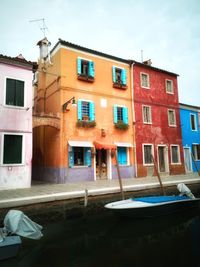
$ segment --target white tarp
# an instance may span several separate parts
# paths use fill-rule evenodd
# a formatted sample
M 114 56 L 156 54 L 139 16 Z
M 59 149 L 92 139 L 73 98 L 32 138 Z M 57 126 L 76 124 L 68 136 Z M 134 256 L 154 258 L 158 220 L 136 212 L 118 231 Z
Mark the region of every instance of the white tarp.
M 42 228 L 43 227 L 34 222 L 29 218 L 22 212 L 18 210 L 10 210 L 6 215 L 4 219 L 4 227 L 9 234 L 16 234 L 20 236 L 26 237 L 32 239 L 40 239 L 43 235 L 41 232 Z

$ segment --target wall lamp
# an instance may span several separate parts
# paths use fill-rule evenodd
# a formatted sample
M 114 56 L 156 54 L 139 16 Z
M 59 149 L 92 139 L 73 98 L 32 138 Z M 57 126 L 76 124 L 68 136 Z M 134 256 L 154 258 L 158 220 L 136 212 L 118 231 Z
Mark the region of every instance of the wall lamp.
M 72 98 L 65 102 L 62 107 L 63 108 L 63 112 L 68 111 L 70 110 L 67 108 L 67 107 L 70 102 L 72 105 L 72 107 L 76 107 L 77 106 L 76 102 L 75 97 L 72 97 Z

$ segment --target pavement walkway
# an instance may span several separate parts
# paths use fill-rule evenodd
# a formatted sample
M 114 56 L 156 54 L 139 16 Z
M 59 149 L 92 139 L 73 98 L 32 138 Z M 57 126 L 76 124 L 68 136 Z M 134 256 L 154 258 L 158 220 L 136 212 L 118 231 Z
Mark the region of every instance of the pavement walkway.
M 0 191 L 0 208 L 8 208 L 46 202 L 69 199 L 79 198 L 85 196 L 87 189 L 88 196 L 95 196 L 105 194 L 110 194 L 120 192 L 118 180 L 99 180 L 97 181 L 85 182 L 61 184 L 49 184 L 37 183 L 32 185 L 31 188 L 21 189 L 4 190 Z M 147 177 L 143 178 L 122 179 L 123 188 L 125 192 L 157 188 L 160 186 L 157 177 Z M 193 174 L 182 175 L 166 176 L 162 177 L 162 182 L 164 186 L 171 186 L 176 185 L 181 182 L 187 184 L 200 183 L 200 178 L 198 174 L 192 173 Z

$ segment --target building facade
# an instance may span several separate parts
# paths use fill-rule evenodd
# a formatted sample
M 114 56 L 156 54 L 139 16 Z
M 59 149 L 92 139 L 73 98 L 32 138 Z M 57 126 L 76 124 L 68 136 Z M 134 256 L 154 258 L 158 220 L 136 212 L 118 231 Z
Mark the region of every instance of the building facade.
M 53 127 L 49 125 L 34 128 L 34 178 L 59 183 L 63 183 L 79 181 L 92 181 L 100 179 L 113 179 L 117 178 L 117 173 L 115 153 L 116 151 L 121 175 L 124 178 L 128 178 L 135 177 L 135 161 L 134 152 L 135 138 L 133 122 L 132 77 L 130 65 L 130 61 L 69 43 L 60 39 L 52 50 L 50 54 L 51 61 L 41 59 L 39 65 L 39 76 L 38 85 L 35 96 L 35 101 L 34 112 L 38 114 L 55 114 L 59 120 L 59 127 Z M 43 43 L 39 42 L 40 50 Z
M 15 58 L 0 55 L 0 88 L 1 92 L 0 97 L 0 172 L 0 190 L 6 189 L 25 188 L 30 187 L 31 183 L 32 148 L 32 83 L 33 75 L 32 71 L 33 67 L 33 63 L 25 60 L 21 55 Z
M 182 136 L 183 144 L 184 156 L 185 166 L 186 172 L 195 172 L 199 171 L 200 173 L 200 107 L 188 105 L 186 104 L 180 104 L 180 112 L 181 122 Z
M 178 95 L 177 74 L 162 70 L 151 66 L 151 62 L 148 60 L 145 64 L 136 62 L 133 67 L 134 91 L 135 122 L 136 140 L 136 147 L 137 169 L 138 177 L 152 175 L 152 171 L 154 163 L 161 174 L 180 174 L 185 173 L 183 156 L 182 141 L 180 122 L 180 117 Z

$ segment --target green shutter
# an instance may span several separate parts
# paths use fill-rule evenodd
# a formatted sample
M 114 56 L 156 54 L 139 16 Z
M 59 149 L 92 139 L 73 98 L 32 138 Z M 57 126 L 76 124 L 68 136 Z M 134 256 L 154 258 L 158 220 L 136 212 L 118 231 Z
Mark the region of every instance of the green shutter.
M 126 71 L 127 70 L 123 69 L 122 68 L 121 75 L 122 84 L 125 85 L 127 84 Z
M 24 83 L 25 82 L 16 80 L 16 106 L 19 106 L 23 107 L 24 105 Z
M 80 100 L 78 100 L 78 106 L 77 104 L 78 108 L 78 120 L 82 120 L 82 101 Z
M 81 75 L 82 74 L 81 67 L 81 59 L 79 58 L 77 58 L 77 71 L 78 75 Z
M 8 79 L 7 77 L 6 82 L 6 105 L 15 105 L 15 80 L 11 79 Z
M 95 121 L 95 110 L 94 103 L 93 102 L 89 102 L 89 117 L 90 121 Z
M 73 167 L 74 165 L 74 151 L 73 147 L 71 147 L 71 151 L 68 152 L 68 159 L 69 167 Z
M 117 107 L 118 106 L 114 105 L 113 110 L 114 119 L 114 123 L 117 123 L 118 122 L 117 115 Z
M 126 124 L 128 124 L 128 108 L 127 107 L 123 107 L 123 115 L 122 113 L 123 117 L 123 122 Z
M 89 61 L 89 77 L 95 78 L 94 77 L 94 62 L 93 61 Z
M 116 69 L 113 65 L 112 67 L 112 73 L 113 83 L 116 83 Z

